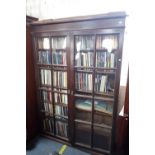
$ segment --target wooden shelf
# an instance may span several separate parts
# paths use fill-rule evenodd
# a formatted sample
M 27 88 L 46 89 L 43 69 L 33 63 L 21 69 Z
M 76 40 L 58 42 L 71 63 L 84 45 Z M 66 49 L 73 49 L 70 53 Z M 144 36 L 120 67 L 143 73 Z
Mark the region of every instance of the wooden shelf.
M 98 152 L 103 152 L 109 154 L 110 154 L 110 151 L 104 149 L 96 148 L 98 147 L 93 147 L 93 150 L 100 151 Z
M 52 92 L 52 91 L 51 87 L 38 87 L 38 90 L 43 90 Z
M 62 87 L 53 86 L 53 88 L 64 90 L 68 90 L 68 88 Z M 55 91 L 54 91 L 52 92 L 57 92 Z
M 114 94 L 103 93 L 99 92 L 94 92 L 95 95 L 101 95 L 102 97 L 106 96 L 109 97 L 114 97 Z
M 54 133 L 49 132 L 47 131 L 43 131 L 43 134 L 46 134 L 54 136 Z
M 66 52 L 66 49 L 53 49 L 53 48 L 50 50 L 55 51 L 61 51 Z
M 90 52 L 94 52 L 96 50 L 94 49 L 80 49 L 79 51 L 75 50 L 75 53 L 81 52 L 85 52 L 86 53 L 92 51 Z
M 63 67 L 67 67 L 67 65 L 61 64 L 52 64 L 53 67 Z M 56 68 L 54 68 L 54 69 L 55 69 Z
M 91 91 L 79 90 L 76 89 L 75 91 L 77 92 L 86 93 L 92 93 L 90 94 L 94 93 Z
M 93 123 L 93 126 L 96 127 L 106 128 L 111 130 L 112 128 L 113 127 L 108 125 L 101 123 L 103 124 Z
M 66 141 L 68 141 L 70 140 L 66 137 L 64 137 L 57 135 L 54 136 L 56 137 Z
M 58 115 L 59 114 L 54 114 L 54 116 L 57 116 L 63 118 L 68 119 L 68 116 Z
M 93 69 L 92 71 L 88 70 L 84 70 L 78 69 L 76 67 L 76 73 L 80 72 L 89 73 L 93 73 Z
M 68 104 L 62 103 L 58 102 L 60 103 L 54 103 L 54 105 L 60 105 L 58 106 L 68 107 Z
M 37 50 L 40 51 L 50 51 L 51 49 L 38 48 Z
M 91 146 L 89 145 L 84 144 L 79 142 L 75 142 L 75 145 L 81 146 L 87 148 L 91 148 Z
M 83 95 L 75 93 L 74 95 L 75 97 L 86 98 L 92 99 L 94 98 L 90 95 Z
M 51 64 L 47 64 L 37 63 L 37 65 L 44 67 L 51 67 L 53 65 Z M 40 66 L 40 68 L 41 68 L 41 67 Z
M 77 119 L 73 120 L 78 123 L 86 124 L 91 125 L 93 123 L 90 122 Z

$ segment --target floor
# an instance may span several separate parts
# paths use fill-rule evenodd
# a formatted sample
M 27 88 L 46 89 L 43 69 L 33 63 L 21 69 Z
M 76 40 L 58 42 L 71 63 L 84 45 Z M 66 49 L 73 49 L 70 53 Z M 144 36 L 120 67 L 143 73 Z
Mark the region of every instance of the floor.
M 53 141 L 49 139 L 41 137 L 39 137 L 33 141 L 30 145 L 29 144 L 26 151 L 26 155 L 56 155 L 56 152 L 60 152 L 59 151 L 63 145 L 64 144 L 59 143 L 55 141 Z M 67 146 L 66 150 L 64 151 L 63 155 L 92 155 L 88 153 L 86 153 L 75 148 L 74 148 Z

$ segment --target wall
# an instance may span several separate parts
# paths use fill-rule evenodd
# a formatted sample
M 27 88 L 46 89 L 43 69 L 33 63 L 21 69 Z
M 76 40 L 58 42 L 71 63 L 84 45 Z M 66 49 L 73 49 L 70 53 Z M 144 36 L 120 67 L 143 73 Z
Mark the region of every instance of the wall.
M 81 0 L 27 0 L 26 10 L 26 14 L 32 16 L 38 17 L 41 21 L 41 19 L 58 18 L 73 16 L 86 15 L 92 14 L 96 14 L 108 12 L 115 11 L 127 10 L 126 2 L 127 1 L 121 0 Z

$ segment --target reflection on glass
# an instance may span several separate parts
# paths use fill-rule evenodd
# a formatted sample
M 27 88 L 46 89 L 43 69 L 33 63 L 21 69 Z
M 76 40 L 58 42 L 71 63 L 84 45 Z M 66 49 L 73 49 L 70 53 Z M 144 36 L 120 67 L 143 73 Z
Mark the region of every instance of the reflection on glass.
M 116 35 L 99 35 L 97 36 L 96 45 L 96 49 L 104 49 L 108 51 L 108 52 L 112 52 L 112 50 L 116 50 L 118 47 L 118 39 Z
M 52 40 L 52 49 L 66 49 L 66 37 L 53 37 Z
M 84 110 L 91 111 L 92 109 L 92 101 L 89 99 L 76 99 L 75 103 L 75 107 L 79 109 Z
M 85 50 L 90 50 L 94 49 L 94 40 L 93 36 L 89 35 L 91 36 L 87 35 L 89 36 L 77 36 L 75 37 L 76 47 L 76 51 Z

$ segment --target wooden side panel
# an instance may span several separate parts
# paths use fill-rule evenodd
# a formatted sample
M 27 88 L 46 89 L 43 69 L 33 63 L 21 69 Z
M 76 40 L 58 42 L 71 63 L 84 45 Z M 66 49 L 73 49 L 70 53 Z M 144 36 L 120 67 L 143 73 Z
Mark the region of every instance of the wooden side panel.
M 26 26 L 26 121 L 27 135 L 27 139 L 28 141 L 36 136 L 38 132 L 37 121 L 38 121 L 37 116 L 37 110 L 36 93 L 35 85 L 34 66 L 32 46 L 31 34 L 30 32 L 31 30 L 29 26 Z

